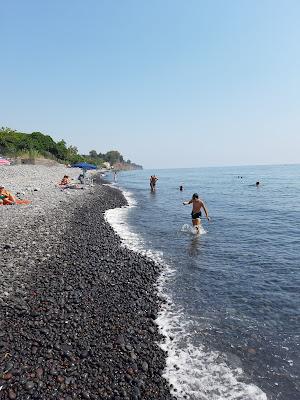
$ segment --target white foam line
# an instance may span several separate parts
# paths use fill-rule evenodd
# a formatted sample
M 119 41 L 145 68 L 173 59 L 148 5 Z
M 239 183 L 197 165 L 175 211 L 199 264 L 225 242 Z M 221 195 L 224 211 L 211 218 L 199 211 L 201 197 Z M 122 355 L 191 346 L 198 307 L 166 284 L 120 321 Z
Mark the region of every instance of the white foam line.
M 179 399 L 200 400 L 267 400 L 266 394 L 254 384 L 247 384 L 241 381 L 243 374 L 242 369 L 229 367 L 226 362 L 226 356 L 219 352 L 206 349 L 203 345 L 194 345 L 193 340 L 197 335 L 198 326 L 193 326 L 192 321 L 188 321 L 182 310 L 176 309 L 171 296 L 167 291 L 167 283 L 176 271 L 163 261 L 163 253 L 157 251 L 145 250 L 145 245 L 142 239 L 135 233 L 130 231 L 127 221 L 128 209 L 138 206 L 131 192 L 124 191 L 119 187 L 128 202 L 128 206 L 105 211 L 105 218 L 122 240 L 122 245 L 132 250 L 150 258 L 155 262 L 163 266 L 163 271 L 158 280 L 158 289 L 160 296 L 165 297 L 165 303 L 158 315 L 156 322 L 165 339 L 162 343 L 159 343 L 160 347 L 167 352 L 166 366 L 164 376 L 170 384 L 172 393 Z
M 253 384 L 247 384 L 241 381 L 243 377 L 243 370 L 239 367 L 229 367 L 226 362 L 226 356 L 219 352 L 206 349 L 204 345 L 199 344 L 199 340 L 200 328 L 196 324 L 194 327 L 192 321 L 187 321 L 186 317 L 182 311 L 176 310 L 169 296 L 165 295 L 167 301 L 166 306 L 163 307 L 157 319 L 157 323 L 165 339 L 161 345 L 162 349 L 168 352 L 167 365 L 163 375 L 173 387 L 173 394 L 179 399 L 187 398 L 190 400 L 222 400 L 226 399 L 235 400 L 266 400 L 267 396 L 263 391 Z M 194 343 L 198 338 L 197 344 Z

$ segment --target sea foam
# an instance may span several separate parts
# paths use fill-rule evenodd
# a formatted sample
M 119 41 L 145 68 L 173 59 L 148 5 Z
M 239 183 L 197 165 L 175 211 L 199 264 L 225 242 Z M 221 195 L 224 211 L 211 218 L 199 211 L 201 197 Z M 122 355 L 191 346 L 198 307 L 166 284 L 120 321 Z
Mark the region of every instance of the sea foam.
M 163 375 L 171 385 L 171 390 L 177 399 L 202 400 L 267 400 L 266 394 L 259 388 L 253 384 L 242 382 L 243 372 L 240 367 L 233 368 L 228 366 L 225 355 L 219 352 L 210 350 L 203 345 L 195 344 L 193 339 L 197 336 L 198 326 L 188 319 L 183 310 L 178 309 L 172 300 L 172 296 L 168 289 L 168 282 L 176 272 L 172 267 L 164 262 L 162 252 L 146 249 L 143 239 L 136 233 L 132 232 L 127 222 L 128 209 L 138 206 L 132 193 L 120 189 L 127 200 L 128 206 L 107 210 L 105 214 L 105 218 L 122 240 L 122 245 L 134 251 L 147 256 L 162 266 L 162 273 L 158 281 L 158 292 L 166 300 L 160 311 L 156 322 L 160 331 L 165 338 L 163 342 L 159 343 L 160 347 L 167 352 L 166 367 Z M 180 231 L 193 233 L 190 226 L 186 225 Z M 200 233 L 205 234 L 203 227 Z

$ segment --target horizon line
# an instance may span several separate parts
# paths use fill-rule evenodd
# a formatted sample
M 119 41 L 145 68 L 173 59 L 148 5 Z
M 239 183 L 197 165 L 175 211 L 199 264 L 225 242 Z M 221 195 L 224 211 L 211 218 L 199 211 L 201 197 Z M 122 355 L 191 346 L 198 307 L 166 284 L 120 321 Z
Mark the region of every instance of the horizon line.
M 290 163 L 286 162 L 288 163 L 282 163 L 260 164 L 238 164 L 218 165 L 210 165 L 206 166 L 202 165 L 203 166 L 185 167 L 143 167 L 143 170 L 155 170 L 174 169 L 187 169 L 208 168 L 217 168 L 238 167 L 245 167 L 272 166 L 296 166 L 300 165 L 300 161 L 299 163 L 292 162 Z

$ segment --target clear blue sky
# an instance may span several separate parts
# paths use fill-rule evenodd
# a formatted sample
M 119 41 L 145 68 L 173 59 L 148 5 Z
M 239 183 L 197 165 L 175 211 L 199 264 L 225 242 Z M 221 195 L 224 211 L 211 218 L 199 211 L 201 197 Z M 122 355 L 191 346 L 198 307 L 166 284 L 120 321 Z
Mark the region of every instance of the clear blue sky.
M 290 0 L 186 0 L 48 0 L 1 0 L 0 44 L 1 48 L 0 77 L 1 82 L 0 125 L 26 132 L 41 131 L 78 147 L 81 153 L 94 149 L 101 152 L 116 148 L 127 158 L 151 168 L 270 163 L 299 163 L 300 157 L 300 0 Z

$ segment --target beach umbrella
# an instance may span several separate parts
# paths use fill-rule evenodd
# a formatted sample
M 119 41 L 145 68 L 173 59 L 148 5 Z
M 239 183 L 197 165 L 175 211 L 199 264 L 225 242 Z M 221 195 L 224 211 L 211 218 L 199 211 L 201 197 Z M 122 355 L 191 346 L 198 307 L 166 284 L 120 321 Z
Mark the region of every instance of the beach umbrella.
M 92 170 L 97 169 L 97 166 L 93 164 L 90 164 L 83 162 L 79 163 L 76 163 L 72 165 L 72 167 L 79 168 L 87 170 Z
M 6 160 L 7 159 L 0 158 L 0 165 L 10 165 L 10 161 Z

